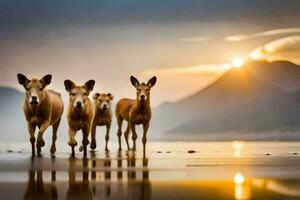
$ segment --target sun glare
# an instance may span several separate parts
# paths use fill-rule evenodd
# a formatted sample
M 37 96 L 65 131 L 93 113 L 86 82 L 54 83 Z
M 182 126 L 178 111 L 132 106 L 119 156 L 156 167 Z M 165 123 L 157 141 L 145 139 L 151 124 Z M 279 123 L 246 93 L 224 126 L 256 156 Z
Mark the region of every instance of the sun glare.
M 236 173 L 234 177 L 234 183 L 239 184 L 245 183 L 244 182 L 245 180 L 244 176 L 240 173 Z
M 233 59 L 232 64 L 235 68 L 239 68 L 243 66 L 244 62 L 242 58 L 238 57 L 237 57 Z

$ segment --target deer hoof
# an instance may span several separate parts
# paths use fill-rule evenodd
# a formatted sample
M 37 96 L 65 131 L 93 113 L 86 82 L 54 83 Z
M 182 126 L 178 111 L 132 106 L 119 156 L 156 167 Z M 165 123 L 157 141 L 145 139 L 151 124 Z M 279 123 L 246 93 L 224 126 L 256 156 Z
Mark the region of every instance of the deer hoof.
M 37 140 L 36 145 L 37 147 L 41 147 L 45 146 L 45 143 L 42 137 L 41 139 L 40 136 Z
M 90 146 L 90 147 L 92 150 L 96 149 L 96 141 L 92 140 Z

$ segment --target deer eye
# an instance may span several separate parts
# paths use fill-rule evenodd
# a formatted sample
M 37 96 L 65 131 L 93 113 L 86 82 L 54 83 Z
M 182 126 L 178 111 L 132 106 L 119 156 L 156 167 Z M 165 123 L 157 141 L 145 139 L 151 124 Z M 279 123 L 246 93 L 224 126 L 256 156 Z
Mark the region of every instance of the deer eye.
M 72 92 L 71 94 L 70 92 L 70 96 L 75 96 L 75 93 Z
M 87 93 L 83 93 L 83 96 L 87 96 L 88 94 Z
M 42 87 L 38 89 L 41 91 L 44 89 Z

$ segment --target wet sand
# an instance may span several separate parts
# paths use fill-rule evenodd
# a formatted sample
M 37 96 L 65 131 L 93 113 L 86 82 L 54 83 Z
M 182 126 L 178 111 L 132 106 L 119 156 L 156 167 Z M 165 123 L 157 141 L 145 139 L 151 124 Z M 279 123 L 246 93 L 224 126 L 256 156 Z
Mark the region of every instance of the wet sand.
M 110 153 L 100 150 L 89 153 L 88 158 L 84 159 L 79 151 L 74 158 L 69 158 L 69 149 L 62 145 L 55 158 L 51 157 L 45 147 L 43 157 L 31 158 L 27 146 L 2 144 L 0 155 L 0 199 L 188 199 L 300 199 L 300 143 L 294 142 L 287 143 L 283 142 L 208 142 L 204 143 L 190 142 L 153 142 L 148 144 L 148 149 L 145 157 L 141 154 L 142 150 L 138 148 L 137 152 L 127 151 L 117 152 L 112 144 Z

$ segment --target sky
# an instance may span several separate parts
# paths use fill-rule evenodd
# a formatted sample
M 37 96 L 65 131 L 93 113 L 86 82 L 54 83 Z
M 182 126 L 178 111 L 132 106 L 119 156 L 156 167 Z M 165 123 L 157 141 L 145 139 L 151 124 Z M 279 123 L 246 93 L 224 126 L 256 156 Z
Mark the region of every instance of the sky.
M 62 93 L 65 99 L 67 95 L 63 85 L 64 79 L 70 79 L 77 83 L 81 84 L 90 79 L 96 79 L 95 92 L 111 92 L 118 99 L 122 97 L 135 97 L 135 89 L 130 85 L 129 76 L 134 75 L 142 82 L 146 82 L 155 74 L 158 78 L 157 85 L 152 89 L 151 98 L 153 106 L 158 105 L 166 101 L 175 101 L 183 98 L 210 84 L 230 68 L 232 60 L 236 57 L 240 57 L 245 60 L 254 59 L 275 60 L 280 59 L 289 60 L 300 65 L 300 1 L 288 0 L 254 0 L 250 1 L 242 0 L 154 0 L 150 1 L 130 0 L 93 0 L 89 1 L 77 0 L 1 0 L 0 5 L 0 85 L 23 89 L 17 84 L 16 73 L 22 73 L 30 77 L 41 77 L 48 73 L 53 74 L 53 80 L 50 87 Z

